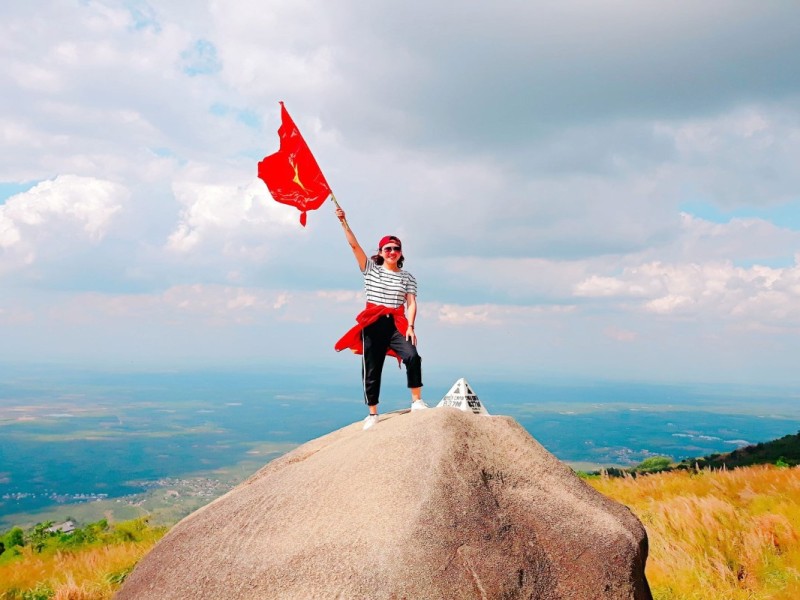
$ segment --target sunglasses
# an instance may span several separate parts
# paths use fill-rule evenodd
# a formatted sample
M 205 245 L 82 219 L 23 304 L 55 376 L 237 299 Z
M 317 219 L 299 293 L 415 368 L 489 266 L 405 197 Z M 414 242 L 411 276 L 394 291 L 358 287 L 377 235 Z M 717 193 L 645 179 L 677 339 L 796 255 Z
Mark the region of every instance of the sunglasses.
M 387 246 L 382 249 L 383 253 L 396 252 L 401 252 L 401 248 L 398 246 Z

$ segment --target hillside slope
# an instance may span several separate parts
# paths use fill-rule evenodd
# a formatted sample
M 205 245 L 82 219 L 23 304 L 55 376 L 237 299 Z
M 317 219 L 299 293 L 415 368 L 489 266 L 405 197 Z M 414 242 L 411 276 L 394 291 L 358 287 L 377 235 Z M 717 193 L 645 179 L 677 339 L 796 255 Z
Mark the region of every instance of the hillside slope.
M 747 446 L 722 454 L 714 454 L 700 458 L 688 459 L 681 462 L 679 466 L 683 468 L 703 468 L 707 467 L 714 468 L 731 468 L 764 464 L 775 464 L 779 462 L 786 466 L 795 466 L 800 464 L 800 431 L 796 434 L 790 434 L 774 440 Z

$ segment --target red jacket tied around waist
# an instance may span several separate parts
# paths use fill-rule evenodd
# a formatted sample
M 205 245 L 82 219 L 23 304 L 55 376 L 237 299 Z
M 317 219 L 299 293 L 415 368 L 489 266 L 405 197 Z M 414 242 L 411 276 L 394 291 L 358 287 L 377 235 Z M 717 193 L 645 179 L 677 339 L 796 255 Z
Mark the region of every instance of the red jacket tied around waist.
M 393 308 L 385 306 L 367 303 L 366 308 L 356 316 L 356 320 L 357 324 L 344 334 L 340 340 L 335 344 L 335 350 L 338 352 L 348 348 L 355 354 L 363 354 L 363 344 L 361 334 L 362 330 L 382 317 L 390 314 L 394 319 L 395 326 L 399 332 L 404 333 L 408 330 L 408 322 L 405 316 L 404 305 Z M 388 348 L 387 355 L 393 356 L 400 361 L 400 357 L 392 350 Z

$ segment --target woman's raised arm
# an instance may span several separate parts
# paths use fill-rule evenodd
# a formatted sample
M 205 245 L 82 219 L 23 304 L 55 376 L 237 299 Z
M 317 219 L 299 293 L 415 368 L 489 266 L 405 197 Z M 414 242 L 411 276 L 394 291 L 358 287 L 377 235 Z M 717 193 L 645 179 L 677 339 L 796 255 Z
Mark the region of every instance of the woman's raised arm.
M 337 217 L 340 221 L 344 229 L 346 239 L 352 250 L 359 266 L 360 270 L 363 272 L 366 267 L 367 256 L 366 254 L 359 244 L 355 236 L 346 221 L 345 214 L 341 208 L 337 207 L 335 211 Z

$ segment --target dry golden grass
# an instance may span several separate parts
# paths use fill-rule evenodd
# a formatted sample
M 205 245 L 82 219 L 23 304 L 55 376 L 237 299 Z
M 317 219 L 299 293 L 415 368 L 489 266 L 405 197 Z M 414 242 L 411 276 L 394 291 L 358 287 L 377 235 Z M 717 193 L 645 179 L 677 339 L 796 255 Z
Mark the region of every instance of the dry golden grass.
M 42 597 L 51 597 L 57 600 L 109 600 L 118 588 L 122 578 L 154 544 L 155 540 L 135 542 L 122 542 L 110 545 L 38 554 L 25 547 L 21 558 L 0 566 L 0 599 L 14 599 L 21 596 L 20 592 L 27 590 L 42 590 Z M 53 595 L 46 594 L 45 590 L 51 590 Z
M 726 471 L 685 472 L 676 471 L 632 478 L 600 478 L 587 481 L 598 491 L 628 506 L 643 522 L 648 532 L 650 552 L 647 564 L 647 576 L 656 600 L 787 600 L 800 598 L 800 468 L 778 468 L 771 466 L 757 466 Z

